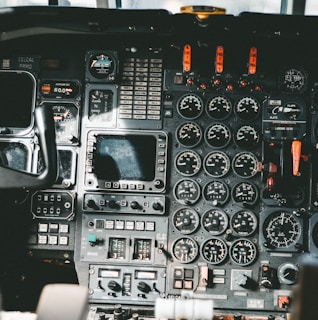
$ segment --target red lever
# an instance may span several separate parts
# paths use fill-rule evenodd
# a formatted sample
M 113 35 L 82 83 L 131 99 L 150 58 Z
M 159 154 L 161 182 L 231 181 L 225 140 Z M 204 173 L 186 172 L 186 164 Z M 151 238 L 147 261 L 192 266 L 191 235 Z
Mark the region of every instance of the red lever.
M 298 176 L 299 174 L 299 170 L 301 154 L 301 145 L 302 145 L 301 141 L 295 140 L 292 143 L 291 150 L 293 161 L 293 174 L 294 176 Z

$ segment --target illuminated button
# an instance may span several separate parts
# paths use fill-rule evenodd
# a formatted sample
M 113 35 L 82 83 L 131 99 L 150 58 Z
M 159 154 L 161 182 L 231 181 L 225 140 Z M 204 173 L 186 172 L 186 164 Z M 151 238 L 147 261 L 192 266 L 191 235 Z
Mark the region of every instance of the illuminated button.
M 111 182 L 105 182 L 105 187 L 106 189 L 110 189 L 112 185 L 111 186 Z
M 140 231 L 144 231 L 145 229 L 145 222 L 141 221 L 137 221 L 136 224 L 136 230 Z
M 120 186 L 119 182 L 114 182 L 112 187 L 115 189 L 119 189 L 120 187 Z
M 126 224 L 126 230 L 134 230 L 135 223 L 133 222 L 135 221 L 127 221 Z
M 136 189 L 136 185 L 134 184 L 130 184 L 129 187 L 130 190 L 135 190 Z
M 184 278 L 192 279 L 194 276 L 194 270 L 192 269 L 185 269 L 184 272 Z
M 49 226 L 49 232 L 58 232 L 58 228 L 59 228 L 58 224 L 54 223 L 51 223 Z
M 43 235 L 39 235 L 38 238 L 38 244 L 47 244 L 47 236 Z
M 56 236 L 49 236 L 48 239 L 48 243 L 51 245 L 57 245 L 58 243 L 58 237 Z
M 192 290 L 193 288 L 193 281 L 191 280 L 184 280 L 184 289 Z
M 120 220 L 117 220 L 115 223 L 115 229 L 119 230 L 123 230 L 124 228 L 124 221 Z
M 68 245 L 69 239 L 67 236 L 60 236 L 59 239 L 59 244 L 62 245 Z
M 44 233 L 48 232 L 48 224 L 40 223 L 39 222 L 38 228 L 38 232 L 44 232 Z
M 114 220 L 106 220 L 105 230 L 106 229 L 110 229 L 108 230 L 113 229 L 114 229 Z
M 60 224 L 59 228 L 59 232 L 62 233 L 69 233 L 69 225 L 65 224 Z
M 144 189 L 144 185 L 142 184 L 137 184 L 137 189 L 139 190 L 143 190 Z
M 182 289 L 183 287 L 183 281 L 181 280 L 174 280 L 174 288 L 177 289 Z
M 183 269 L 176 268 L 174 271 L 174 278 L 178 279 L 182 279 L 183 277 Z
M 146 221 L 146 231 L 155 231 L 155 222 L 148 221 L 147 223 Z

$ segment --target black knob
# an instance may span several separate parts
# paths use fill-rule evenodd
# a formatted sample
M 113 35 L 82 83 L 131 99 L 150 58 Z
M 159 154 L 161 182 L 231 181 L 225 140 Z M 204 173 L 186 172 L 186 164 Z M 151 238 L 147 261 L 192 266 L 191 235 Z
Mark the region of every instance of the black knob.
M 87 205 L 88 207 L 93 209 L 97 209 L 98 207 L 96 204 L 95 200 L 93 199 L 89 199 L 87 203 Z
M 132 201 L 130 205 L 131 208 L 134 209 L 139 209 L 140 208 L 140 204 L 136 201 Z
M 159 202 L 154 202 L 152 206 L 154 210 L 158 211 L 162 211 L 163 209 L 163 207 L 161 203 Z
M 121 291 L 121 287 L 116 281 L 112 280 L 108 283 L 108 288 L 113 291 L 117 292 Z
M 139 290 L 144 293 L 149 293 L 151 291 L 151 287 L 146 283 L 142 281 L 140 282 L 139 282 L 137 286 L 138 290 Z
M 240 314 L 234 314 L 234 316 L 233 320 L 242 320 L 242 315 Z
M 116 201 L 114 200 L 110 200 L 109 203 L 109 207 L 112 209 L 114 209 L 118 207 L 118 205 Z

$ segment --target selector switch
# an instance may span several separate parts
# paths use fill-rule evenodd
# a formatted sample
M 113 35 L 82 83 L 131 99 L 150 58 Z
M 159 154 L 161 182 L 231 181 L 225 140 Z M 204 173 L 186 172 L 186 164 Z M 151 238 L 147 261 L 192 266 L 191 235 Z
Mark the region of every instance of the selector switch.
M 148 294 L 151 290 L 151 288 L 148 284 L 143 281 L 140 281 L 137 286 L 138 290 L 139 290 L 144 293 Z
M 132 201 L 130 204 L 130 207 L 135 210 L 141 209 L 141 205 L 136 201 Z
M 115 292 L 119 292 L 121 291 L 121 287 L 116 281 L 112 280 L 108 283 L 108 288 L 113 291 Z

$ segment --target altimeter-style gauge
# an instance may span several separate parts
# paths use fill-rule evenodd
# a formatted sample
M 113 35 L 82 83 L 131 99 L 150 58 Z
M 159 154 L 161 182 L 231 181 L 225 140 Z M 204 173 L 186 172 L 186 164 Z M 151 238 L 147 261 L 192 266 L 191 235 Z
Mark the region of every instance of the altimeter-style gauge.
M 241 266 L 246 266 L 251 264 L 256 260 L 257 256 L 257 248 L 255 244 L 255 243 L 248 239 L 243 238 L 241 239 L 242 238 L 235 240 L 231 245 L 229 251 L 231 260 L 235 263 Z
M 284 70 L 281 75 L 279 81 L 279 89 L 283 91 L 285 93 L 298 93 L 302 92 L 306 89 L 307 83 L 307 75 L 305 71 L 300 68 L 296 67 L 292 67 Z
M 203 242 L 200 248 L 200 252 L 202 257 L 207 263 L 215 265 L 221 264 L 227 257 L 228 251 L 226 243 L 222 239 L 216 238 L 210 238 Z
M 196 241 L 189 237 L 182 237 L 177 239 L 176 239 L 172 245 L 172 251 L 173 255 L 177 261 L 178 260 L 181 263 L 189 263 L 193 261 L 197 258 L 199 252 L 199 248 L 197 243 L 196 242 Z

